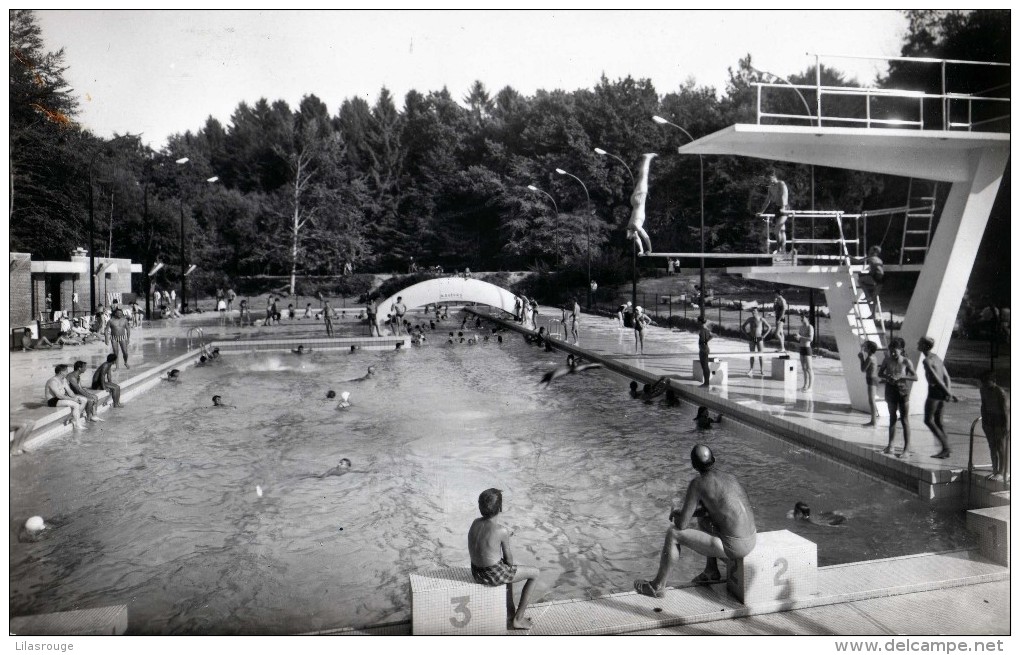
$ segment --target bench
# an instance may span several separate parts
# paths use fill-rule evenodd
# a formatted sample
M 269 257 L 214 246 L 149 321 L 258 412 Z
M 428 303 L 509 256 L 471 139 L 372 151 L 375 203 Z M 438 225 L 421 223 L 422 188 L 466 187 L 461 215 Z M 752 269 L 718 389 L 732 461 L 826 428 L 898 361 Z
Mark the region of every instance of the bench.
M 1004 566 L 1009 567 L 1010 528 L 1010 509 L 1009 505 L 969 510 L 966 517 L 967 529 L 978 537 L 980 555 Z
M 505 635 L 507 630 L 506 585 L 491 587 L 475 583 L 468 567 L 437 569 L 410 575 L 412 618 L 412 635 Z
M 709 357 L 709 363 L 710 379 L 708 383 L 718 385 L 726 385 L 728 380 L 728 363 L 715 357 Z M 704 376 L 699 359 L 693 359 L 693 379 L 698 382 L 704 382 Z
M 746 605 L 766 603 L 782 600 L 798 599 L 817 594 L 817 548 L 816 544 L 787 530 L 757 533 L 756 547 L 745 557 L 730 563 L 727 582 L 727 588 L 735 597 Z

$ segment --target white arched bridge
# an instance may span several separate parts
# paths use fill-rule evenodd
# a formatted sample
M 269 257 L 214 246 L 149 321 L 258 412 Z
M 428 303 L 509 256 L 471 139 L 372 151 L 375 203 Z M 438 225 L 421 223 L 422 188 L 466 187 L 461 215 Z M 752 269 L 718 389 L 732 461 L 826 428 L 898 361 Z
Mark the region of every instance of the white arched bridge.
M 447 277 L 428 280 L 414 284 L 381 301 L 377 306 L 377 324 L 381 326 L 385 323 L 386 315 L 390 313 L 392 305 L 401 297 L 408 310 L 430 304 L 447 302 L 460 303 L 470 302 L 491 306 L 513 315 L 518 297 L 508 290 L 493 284 L 470 278 L 456 277 Z

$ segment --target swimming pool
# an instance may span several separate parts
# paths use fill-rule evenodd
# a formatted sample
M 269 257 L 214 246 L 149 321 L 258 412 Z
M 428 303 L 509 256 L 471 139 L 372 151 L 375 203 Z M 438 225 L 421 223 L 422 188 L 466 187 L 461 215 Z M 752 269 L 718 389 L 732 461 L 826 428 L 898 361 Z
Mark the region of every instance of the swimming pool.
M 693 409 L 630 400 L 624 378 L 599 370 L 559 379 L 547 391 L 536 385 L 543 372 L 562 362 L 563 354 L 542 352 L 512 335 L 502 344 L 447 346 L 439 340 L 401 353 L 228 354 L 213 366 L 186 369 L 181 385 L 162 384 L 82 435 L 69 436 L 11 463 L 10 613 L 14 615 L 116 604 L 129 605 L 130 632 L 172 634 L 283 634 L 408 619 L 408 571 L 467 564 L 466 531 L 477 512 L 477 493 L 493 485 L 504 490 L 505 522 L 515 529 L 515 555 L 543 570 L 541 600 L 587 597 L 631 589 L 633 579 L 654 574 L 670 502 L 692 477 L 687 455 L 695 441 L 709 442 L 722 466 L 740 476 L 754 505 L 759 531 L 788 528 L 818 543 L 820 565 L 960 547 L 972 544 L 960 517 L 932 509 L 907 492 L 819 457 L 803 448 L 733 424 L 709 433 L 691 433 Z M 795 500 L 807 500 L 817 511 L 841 509 L 851 517 L 848 528 L 818 528 L 785 518 Z M 35 513 L 57 525 L 38 543 L 19 543 L 16 528 Z M 302 476 L 326 471 L 342 456 L 354 461 L 351 474 L 319 480 Z M 685 555 L 670 584 L 690 580 L 703 563 Z M 323 397 L 329 388 L 351 391 L 352 408 L 342 412 Z M 375 364 L 378 376 L 366 382 L 343 384 Z M 216 393 L 237 409 L 211 409 L 210 397 Z M 441 333 L 457 329 L 452 313 Z

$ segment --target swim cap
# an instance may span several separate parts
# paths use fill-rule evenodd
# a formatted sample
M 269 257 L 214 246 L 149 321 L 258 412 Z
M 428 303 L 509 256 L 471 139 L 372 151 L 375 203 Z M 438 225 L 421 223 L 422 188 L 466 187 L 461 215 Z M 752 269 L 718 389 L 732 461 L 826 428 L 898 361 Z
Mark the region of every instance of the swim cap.
M 713 454 L 709 447 L 703 444 L 698 444 L 691 450 L 691 459 L 692 465 L 698 472 L 705 472 L 716 462 Z
M 34 533 L 42 530 L 46 527 L 43 518 L 39 516 L 32 516 L 26 521 L 25 525 L 25 529 L 30 532 Z
M 340 396 L 342 401 L 346 402 L 348 400 L 350 396 L 350 392 L 346 391 L 343 391 Z

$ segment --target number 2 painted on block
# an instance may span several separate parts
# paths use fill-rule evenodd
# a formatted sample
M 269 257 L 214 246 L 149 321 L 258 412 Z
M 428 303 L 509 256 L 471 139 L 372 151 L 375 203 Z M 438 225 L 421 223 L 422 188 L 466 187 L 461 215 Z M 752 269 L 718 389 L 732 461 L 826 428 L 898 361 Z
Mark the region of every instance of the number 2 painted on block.
M 449 620 L 452 626 L 456 628 L 464 628 L 469 624 L 472 615 L 467 606 L 470 596 L 463 596 L 451 598 L 451 602 L 454 606 L 455 613 L 460 614 L 462 618 L 451 617 Z
M 784 558 L 779 558 L 774 562 L 774 567 L 779 567 L 779 569 L 776 573 L 774 579 L 774 585 L 778 586 L 782 583 L 781 579 L 783 575 L 787 572 L 788 566 L 788 561 Z

